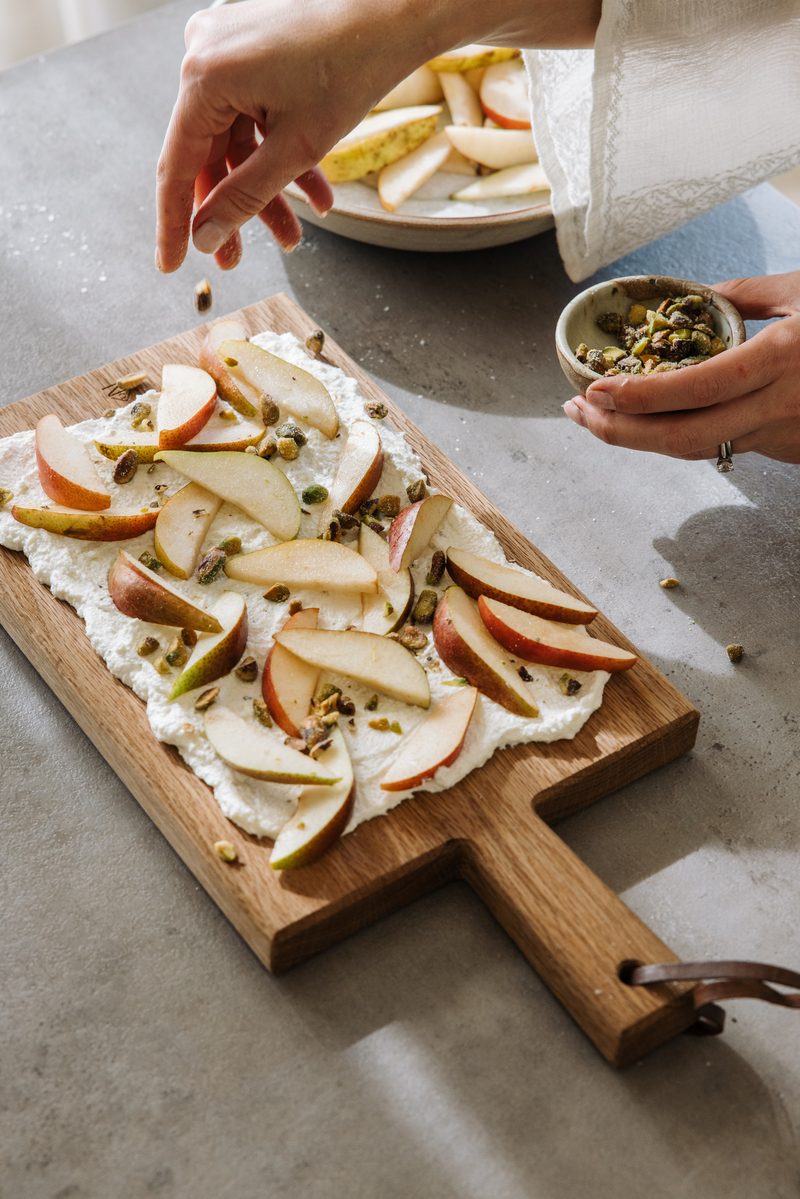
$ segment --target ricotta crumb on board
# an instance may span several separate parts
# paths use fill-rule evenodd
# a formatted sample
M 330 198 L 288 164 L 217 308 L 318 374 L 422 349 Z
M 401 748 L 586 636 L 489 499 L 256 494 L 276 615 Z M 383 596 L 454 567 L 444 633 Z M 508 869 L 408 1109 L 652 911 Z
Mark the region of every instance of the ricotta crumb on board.
M 74 607 L 84 621 L 90 642 L 110 670 L 146 703 L 148 720 L 158 740 L 174 745 L 194 772 L 211 787 L 224 814 L 250 834 L 274 838 L 295 809 L 300 787 L 261 782 L 232 770 L 215 754 L 203 731 L 203 715 L 193 709 L 199 690 L 167 703 L 176 674 L 164 678 L 152 665 L 159 653 L 143 659 L 136 650 L 144 635 L 157 638 L 163 652 L 176 630 L 129 619 L 115 608 L 105 582 L 121 545 L 135 557 L 153 546 L 153 532 L 119 543 L 80 541 L 21 525 L 12 518 L 10 506 L 0 510 L 0 545 L 25 553 L 35 577 Z M 562 669 L 526 664 L 533 681 L 528 684 L 541 713 L 536 719 L 522 719 L 480 694 L 460 757 L 415 791 L 441 791 L 452 786 L 502 748 L 522 742 L 572 739 L 601 703 L 607 672 L 571 672 L 583 686 L 577 696 L 565 696 L 557 685 Z M 383 814 L 413 792 L 383 792 L 378 784 L 407 738 L 428 713 L 381 694 L 376 711 L 364 711 L 373 690 L 341 677 L 336 681 L 356 704 L 355 728 L 341 721 L 354 769 L 358 792 L 348 832 L 364 821 Z M 288 476 L 298 494 L 313 482 L 329 488 L 352 421 L 365 418 L 363 398 L 355 381 L 338 368 L 309 358 L 294 335 L 266 332 L 251 338 L 257 345 L 317 376 L 331 394 L 341 421 L 341 436 L 330 441 L 315 429 L 307 429 L 308 443 L 293 462 L 274 457 L 271 462 Z M 221 688 L 219 700 L 245 719 L 254 722 L 252 700 L 260 695 L 262 670 L 275 633 L 287 619 L 289 601 L 275 604 L 263 599 L 264 588 L 223 578 L 207 586 L 167 576 L 170 584 L 200 606 L 210 606 L 226 590 L 241 592 L 246 598 L 249 622 L 247 652 L 257 659 L 260 678 L 254 683 L 242 682 L 232 673 L 213 684 Z M 141 508 L 156 498 L 156 484 L 168 484 L 162 500 L 178 491 L 187 481 L 163 462 L 151 473 L 141 465 L 133 481 L 123 486 L 112 483 L 113 463 L 98 453 L 93 440 L 122 441 L 130 430 L 129 404 L 112 417 L 83 421 L 69 428 L 85 445 L 111 495 L 112 507 Z M 495 535 L 455 503 L 423 556 L 412 568 L 417 594 L 422 592 L 433 551 L 455 545 L 502 564 L 507 562 Z M 0 440 L 0 484 L 29 505 L 49 503 L 39 483 L 32 430 Z M 405 487 L 425 474 L 421 463 L 401 434 L 383 422 L 378 425 L 385 456 L 382 477 L 373 494 L 405 494 Z M 202 548 L 204 553 L 227 536 L 239 536 L 245 553 L 276 543 L 276 538 L 230 503 L 223 503 Z M 308 607 L 320 607 L 320 628 L 343 629 L 361 622 L 361 597 L 297 590 L 290 597 Z M 428 626 L 423 626 L 430 644 L 417 655 L 428 673 L 433 706 L 453 693 L 452 674 L 439 658 Z M 320 507 L 303 516 L 299 537 L 316 537 Z M 367 722 L 376 717 L 399 723 L 403 735 L 370 729 Z M 262 733 L 280 745 L 285 736 L 277 726 Z M 148 393 L 146 398 L 156 412 L 157 393 Z

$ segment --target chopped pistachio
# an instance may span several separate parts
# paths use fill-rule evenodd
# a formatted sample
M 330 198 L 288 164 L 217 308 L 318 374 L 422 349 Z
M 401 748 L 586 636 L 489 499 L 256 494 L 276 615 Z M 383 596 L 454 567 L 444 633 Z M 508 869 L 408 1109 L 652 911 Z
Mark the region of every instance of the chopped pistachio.
M 368 727 L 369 727 L 377 731 L 390 731 L 390 722 L 386 717 L 368 721 Z
M 288 747 L 302 753 L 309 753 L 308 748 L 302 738 L 290 737 L 286 737 L 284 740 L 284 744 Z
M 671 589 L 680 586 L 680 581 L 673 577 L 667 577 L 660 580 L 660 586 L 665 589 Z
M 159 643 L 157 639 L 151 636 L 145 636 L 140 642 L 137 647 L 137 655 L 144 657 L 148 656 L 159 648 Z
M 713 357 L 724 351 L 726 348 L 724 341 L 718 336 L 711 337 L 710 350 L 710 355 Z
M 179 636 L 185 646 L 192 648 L 197 644 L 198 637 L 196 630 L 186 627 L 181 630 Z
M 247 445 L 244 452 L 248 454 L 253 455 L 259 456 L 259 452 L 255 445 Z
M 283 602 L 289 598 L 290 592 L 288 587 L 284 584 L 276 583 L 265 592 L 263 597 L 269 601 L 275 603 Z
M 559 677 L 558 684 L 560 689 L 564 695 L 573 696 L 581 689 L 582 685 L 577 679 L 565 672 Z
M 258 677 L 258 666 L 255 658 L 251 655 L 244 659 L 242 663 L 235 669 L 234 673 L 236 677 L 245 682 L 252 682 Z
M 361 522 L 358 516 L 353 514 L 347 513 L 339 509 L 335 509 L 332 517 L 338 522 L 342 529 L 347 529 L 351 530 L 359 527 Z
M 9 504 L 14 498 L 14 494 L 10 489 L 4 488 L 0 488 L 0 508 L 1 508 Z
M 468 680 L 463 677 L 457 677 L 449 680 L 442 680 L 442 685 L 451 686 L 468 686 Z
M 231 536 L 223 539 L 219 544 L 219 548 L 228 556 L 234 556 L 242 553 L 242 544 L 241 539 L 237 536 Z
M 150 551 L 146 550 L 139 555 L 139 561 L 147 568 L 152 571 L 159 571 L 162 567 L 162 563 Z
M 422 479 L 418 479 L 409 485 L 406 490 L 409 503 L 414 504 L 426 498 L 428 493 L 425 481 Z
M 258 697 L 253 699 L 253 713 L 255 717 L 264 727 L 272 728 L 272 721 L 266 703 L 262 698 Z
M 700 364 L 708 359 L 708 355 L 696 355 L 683 358 L 676 364 L 670 363 L 664 365 L 677 366 L 677 368 L 682 369 L 691 366 Z
M 300 448 L 295 439 L 291 437 L 280 437 L 277 441 L 277 449 L 280 456 L 286 460 L 294 460 L 299 456 Z
M 305 341 L 305 346 L 308 351 L 315 356 L 321 353 L 325 340 L 325 334 L 321 329 L 317 329 L 308 335 Z
M 256 451 L 261 458 L 270 459 L 277 451 L 277 441 L 273 436 L 267 435 L 259 442 Z
M 412 625 L 406 625 L 401 634 L 399 639 L 401 644 L 411 652 L 416 653 L 427 646 L 428 640 L 426 636 Z
M 429 623 L 432 621 L 438 601 L 438 596 L 436 592 L 425 588 L 422 592 L 414 608 L 412 618 L 415 622 L 422 623 Z
M 631 353 L 640 358 L 649 348 L 651 343 L 649 337 L 644 337 L 637 341 L 632 348 Z
M 164 656 L 157 659 L 153 664 L 157 672 L 162 675 L 168 675 L 171 673 L 171 669 Z
M 103 418 L 109 419 L 115 417 L 117 409 L 113 408 L 108 408 L 101 414 Z
M 395 495 L 383 495 L 377 499 L 377 510 L 380 515 L 387 517 L 394 517 L 400 512 L 401 506 L 401 501 L 399 496 Z
M 630 325 L 636 326 L 645 322 L 647 317 L 647 310 L 645 305 L 637 303 L 632 305 L 629 311 L 627 320 Z
M 600 350 L 592 349 L 587 353 L 586 364 L 590 370 L 600 374 L 604 374 L 607 368 L 607 364 L 603 355 Z
M 219 413 L 220 419 L 230 422 L 235 422 L 238 418 L 237 413 L 230 408 L 224 408 Z
M 379 401 L 372 400 L 365 402 L 364 407 L 366 413 L 370 418 L 378 420 L 383 419 L 388 415 L 388 410 L 385 404 Z
M 225 356 L 223 359 L 224 364 L 229 367 L 233 368 L 238 366 L 238 360 L 231 356 Z
M 341 526 L 339 520 L 334 517 L 329 523 L 323 534 L 321 535 L 321 539 L 328 541 L 341 542 Z
M 132 390 L 140 386 L 146 379 L 146 372 L 142 371 L 128 374 L 116 380 L 116 387 L 121 390 Z
M 175 667 L 183 667 L 186 663 L 188 659 L 188 649 L 180 637 L 175 637 L 164 654 L 164 659 L 168 665 Z
M 347 716 L 353 716 L 355 712 L 355 705 L 352 699 L 346 696 L 339 696 L 337 700 L 337 709 L 340 714 Z
M 589 349 L 586 343 L 581 342 L 575 351 L 575 356 L 578 361 L 585 364 Z
M 613 365 L 621 358 L 625 357 L 625 351 L 618 347 L 608 346 L 610 347 L 604 347 L 601 351 L 606 361 Z
M 280 409 L 278 404 L 268 394 L 264 394 L 261 399 L 260 404 L 260 408 L 261 416 L 265 426 L 273 426 L 277 424 L 280 416 Z
M 597 325 L 605 332 L 616 335 L 620 332 L 625 319 L 622 313 L 614 312 L 609 312 L 599 316 L 596 320 Z
M 321 720 L 324 725 L 329 728 L 338 723 L 339 713 L 337 708 L 326 713 L 320 717 Z
M 197 579 L 200 584 L 207 585 L 219 578 L 222 574 L 227 558 L 226 553 L 218 547 L 212 547 L 201 561 L 197 569 Z
M 309 751 L 310 756 L 315 759 L 329 748 L 332 743 L 332 739 L 329 737 L 313 745 Z
M 131 428 L 136 429 L 151 415 L 151 407 L 149 403 L 142 401 L 136 401 L 133 405 L 130 411 Z
M 364 522 L 371 530 L 381 536 L 386 537 L 387 533 L 385 527 L 378 521 L 369 519 L 365 519 Z
M 374 694 L 366 703 L 364 708 L 368 711 L 373 711 L 377 709 L 378 705 L 378 694 Z
M 276 428 L 276 436 L 279 438 L 290 438 L 294 440 L 300 448 L 307 443 L 307 438 L 305 434 L 294 422 L 287 421 Z
M 531 682 L 533 677 L 524 665 L 518 668 L 518 673 L 519 677 L 525 682 Z
M 678 364 L 667 361 L 663 361 L 654 366 L 651 373 L 664 373 L 678 368 Z
M 430 568 L 426 577 L 426 583 L 432 586 L 438 586 L 443 576 L 446 563 L 446 557 L 444 551 L 440 550 L 436 550 L 432 556 Z
M 328 729 L 319 717 L 313 715 L 306 718 L 301 722 L 300 729 L 300 735 L 302 740 L 306 747 L 310 750 L 323 741 L 328 739 Z
M 387 600 L 386 600 L 384 604 L 384 614 L 387 618 L 394 614 L 394 608 L 392 604 Z
M 298 612 L 301 611 L 303 606 L 301 601 L 297 600 L 293 600 L 289 605 L 288 611 L 289 615 L 293 615 Z
M 194 304 L 198 313 L 203 313 L 209 311 L 213 305 L 213 299 L 211 287 L 207 279 L 205 278 L 195 285 L 194 292 Z
M 214 843 L 214 848 L 220 857 L 227 862 L 232 863 L 238 861 L 238 854 L 234 845 L 228 841 L 219 841 Z
M 112 476 L 114 483 L 121 485 L 129 483 L 134 477 L 137 471 L 139 464 L 139 458 L 135 449 L 132 448 L 125 451 L 116 461 L 113 470 Z
M 330 683 L 326 683 L 321 686 L 314 701 L 316 705 L 321 705 L 335 696 L 337 697 L 341 695 L 341 688 Z
M 691 332 L 689 329 L 677 329 L 672 333 L 670 334 L 668 340 L 673 343 L 684 341 L 693 340 Z M 708 341 L 707 337 L 705 340 Z
M 322 503 L 327 499 L 329 494 L 328 489 L 319 484 L 313 484 L 303 490 L 301 498 L 304 504 L 314 505 Z
M 207 710 L 216 700 L 221 692 L 219 686 L 205 689 L 195 702 L 194 706 L 195 710 L 203 712 Z
M 398 735 L 402 735 L 402 730 L 401 726 L 398 721 L 393 721 L 390 726 L 390 730 L 394 733 Z
M 378 502 L 375 497 L 363 500 L 359 506 L 359 512 L 362 516 L 362 517 L 374 515 L 377 511 Z
M 736 643 L 726 646 L 726 651 L 729 658 L 732 663 L 737 663 L 741 662 L 744 652 L 744 647 L 740 644 Z

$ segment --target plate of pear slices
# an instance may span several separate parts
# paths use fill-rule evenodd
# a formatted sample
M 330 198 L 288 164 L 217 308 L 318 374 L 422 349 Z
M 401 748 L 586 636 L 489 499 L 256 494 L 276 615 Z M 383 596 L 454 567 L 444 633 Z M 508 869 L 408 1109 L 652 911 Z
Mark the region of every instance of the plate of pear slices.
M 528 76 L 518 49 L 471 45 L 438 56 L 399 83 L 360 124 L 335 145 L 319 164 L 333 187 L 335 202 L 325 219 L 317 216 L 296 184 L 289 185 L 285 193 L 295 213 L 303 220 L 354 240 L 399 249 L 436 252 L 481 249 L 521 240 L 554 227 L 549 185 L 537 155 L 531 130 Z

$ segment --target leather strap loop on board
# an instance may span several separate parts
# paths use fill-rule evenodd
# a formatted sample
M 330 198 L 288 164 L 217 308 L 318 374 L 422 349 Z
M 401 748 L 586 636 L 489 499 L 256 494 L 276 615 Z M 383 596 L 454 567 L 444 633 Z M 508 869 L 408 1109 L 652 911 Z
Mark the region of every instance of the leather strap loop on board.
M 648 985 L 668 981 L 697 981 L 701 984 L 693 990 L 693 1002 L 698 1019 L 696 1024 L 688 1031 L 696 1035 L 718 1035 L 724 1029 L 725 1011 L 716 1006 L 717 1002 L 735 998 L 755 998 L 790 1008 L 800 1009 L 800 974 L 783 968 L 760 963 L 735 961 L 679 963 L 678 962 L 634 967 L 626 979 L 629 985 Z M 797 989 L 795 994 L 787 994 L 775 990 L 766 983 L 773 983 Z

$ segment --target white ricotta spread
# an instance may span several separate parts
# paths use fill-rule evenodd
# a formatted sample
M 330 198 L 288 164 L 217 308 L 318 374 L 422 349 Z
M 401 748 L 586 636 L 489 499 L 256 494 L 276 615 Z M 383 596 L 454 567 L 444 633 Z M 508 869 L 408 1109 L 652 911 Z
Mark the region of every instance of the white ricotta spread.
M 234 771 L 217 756 L 203 733 L 203 716 L 193 709 L 199 691 L 166 702 L 175 678 L 158 674 L 151 658 L 140 658 L 136 648 L 146 634 L 158 639 L 163 653 L 176 631 L 134 620 L 116 610 L 105 584 L 121 545 L 136 558 L 146 549 L 154 553 L 152 533 L 120 543 L 79 541 L 15 522 L 9 506 L 0 510 L 0 545 L 24 552 L 36 578 L 73 606 L 84 621 L 90 642 L 112 673 L 146 702 L 148 718 L 156 738 L 175 747 L 194 772 L 213 788 L 224 815 L 250 833 L 274 838 L 296 807 L 299 787 L 261 782 Z M 537 719 L 522 719 L 481 694 L 460 757 L 417 791 L 440 791 L 451 787 L 502 747 L 524 742 L 572 738 L 601 703 L 607 672 L 570 672 L 583 684 L 577 696 L 566 697 L 557 685 L 562 669 L 528 665 L 531 692 L 541 712 Z M 413 792 L 383 792 L 378 784 L 407 737 L 427 715 L 423 710 L 380 695 L 377 712 L 364 711 L 373 691 L 345 678 L 335 680 L 356 703 L 355 727 L 341 719 L 357 782 L 357 799 L 348 832 L 363 821 L 383 814 Z M 295 461 L 270 460 L 290 478 L 298 494 L 311 483 L 330 485 L 352 421 L 366 417 L 357 383 L 337 368 L 309 358 L 294 335 L 265 332 L 252 339 L 257 345 L 317 376 L 332 395 L 341 423 L 341 435 L 330 441 L 315 429 L 307 429 L 308 441 Z M 93 419 L 71 426 L 71 430 L 85 445 L 110 493 L 112 507 L 140 509 L 156 499 L 155 485 L 167 483 L 162 500 L 178 491 L 187 481 L 163 462 L 151 473 L 142 464 L 132 482 L 119 486 L 112 481 L 113 462 L 98 454 L 93 441 L 123 442 L 130 429 L 129 404 L 112 417 Z M 210 606 L 227 589 L 246 596 L 249 622 L 247 653 L 255 656 L 261 672 L 274 635 L 288 617 L 288 603 L 271 603 L 262 597 L 265 588 L 222 578 L 207 586 L 166 576 L 170 584 L 200 606 Z M 455 545 L 502 564 L 506 560 L 495 535 L 455 503 L 425 554 L 412 568 L 417 594 L 424 588 L 433 550 Z M 32 430 L 0 440 L 0 486 L 14 492 L 15 501 L 37 506 L 50 503 L 39 483 Z M 385 454 L 383 474 L 374 494 L 405 494 L 405 487 L 425 474 L 421 463 L 401 434 L 383 421 L 378 425 Z M 204 543 L 203 553 L 227 536 L 240 536 L 244 553 L 276 543 L 277 539 L 231 504 L 223 503 Z M 320 609 L 319 628 L 343 629 L 361 622 L 361 598 L 307 590 L 294 592 L 290 598 Z M 260 695 L 261 681 L 245 684 L 232 673 L 213 684 L 221 686 L 220 702 L 253 723 L 252 699 Z M 429 647 L 418 655 L 428 674 L 433 705 L 453 694 L 452 673 L 442 664 L 429 633 Z M 299 537 L 316 537 L 320 506 L 303 516 Z M 403 735 L 369 729 L 368 721 L 377 717 L 399 722 Z M 262 734 L 282 744 L 284 734 L 276 727 Z M 157 393 L 146 396 L 156 412 Z

